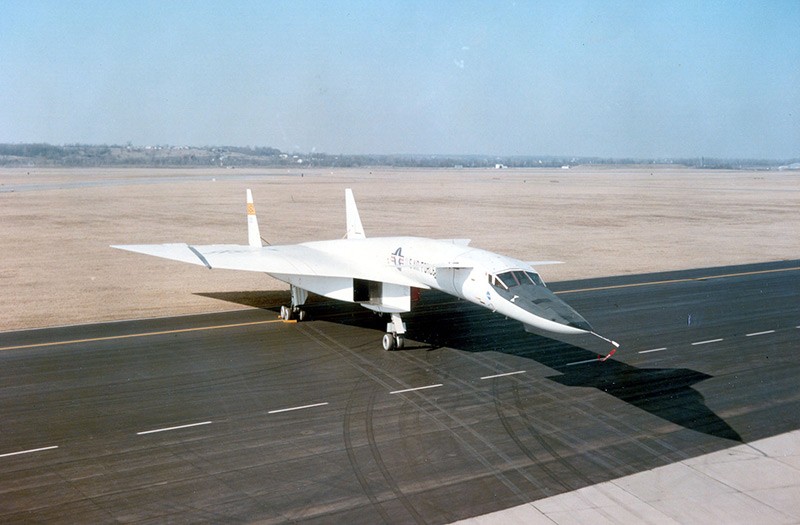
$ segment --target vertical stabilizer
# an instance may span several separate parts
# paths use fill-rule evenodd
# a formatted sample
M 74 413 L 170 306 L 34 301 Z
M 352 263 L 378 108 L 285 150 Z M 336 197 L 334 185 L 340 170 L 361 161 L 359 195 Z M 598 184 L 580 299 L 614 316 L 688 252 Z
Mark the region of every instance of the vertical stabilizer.
M 362 239 L 366 237 L 356 205 L 352 190 L 348 188 L 345 190 L 346 202 L 347 238 L 350 239 Z
M 247 188 L 246 192 L 247 212 L 248 238 L 248 242 L 251 247 L 261 247 L 262 243 L 257 219 L 251 190 Z

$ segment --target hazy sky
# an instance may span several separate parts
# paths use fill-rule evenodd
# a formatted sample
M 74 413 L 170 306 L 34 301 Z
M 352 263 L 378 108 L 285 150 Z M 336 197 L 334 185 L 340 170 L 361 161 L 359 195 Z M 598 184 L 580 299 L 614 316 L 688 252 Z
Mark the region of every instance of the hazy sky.
M 273 146 L 286 151 L 341 153 L 435 153 L 609 156 L 619 157 L 694 156 L 783 159 L 800 156 L 800 1 L 662 2 L 442 2 L 338 2 L 18 1 L 0 0 L 0 142 L 109 143 Z

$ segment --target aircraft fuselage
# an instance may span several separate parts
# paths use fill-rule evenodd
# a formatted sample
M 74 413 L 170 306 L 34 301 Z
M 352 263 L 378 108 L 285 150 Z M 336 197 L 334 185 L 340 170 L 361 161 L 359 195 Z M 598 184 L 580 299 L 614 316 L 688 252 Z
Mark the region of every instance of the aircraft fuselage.
M 547 288 L 534 268 L 526 262 L 484 250 L 467 246 L 464 240 L 439 240 L 415 237 L 378 237 L 372 238 L 308 242 L 301 244 L 327 258 L 338 259 L 340 263 L 351 267 L 380 265 L 413 281 L 416 287 L 436 289 L 482 306 L 532 327 L 555 333 L 572 334 L 591 332 L 591 327 L 582 317 Z M 362 301 L 355 293 L 357 286 L 354 279 L 303 274 L 270 274 L 294 286 L 334 299 L 360 303 L 367 308 L 386 313 L 410 311 L 410 286 L 383 283 L 383 290 Z

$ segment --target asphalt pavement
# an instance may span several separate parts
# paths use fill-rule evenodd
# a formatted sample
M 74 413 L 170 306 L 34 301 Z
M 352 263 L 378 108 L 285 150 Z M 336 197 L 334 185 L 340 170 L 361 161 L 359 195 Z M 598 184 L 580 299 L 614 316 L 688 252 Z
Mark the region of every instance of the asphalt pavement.
M 525 333 L 520 324 L 440 293 L 424 292 L 412 313 L 403 317 L 408 325 L 406 350 L 384 353 L 379 344 L 386 321 L 356 306 L 318 300 L 307 307 L 311 322 L 281 323 L 273 310 L 253 309 L 223 313 L 0 333 L 0 517 L 1 521 L 94 522 L 258 522 L 445 523 L 536 501 L 800 429 L 800 362 L 796 355 L 800 334 L 800 260 L 761 264 L 555 283 L 550 287 L 622 349 L 611 359 L 601 363 L 596 352 Z

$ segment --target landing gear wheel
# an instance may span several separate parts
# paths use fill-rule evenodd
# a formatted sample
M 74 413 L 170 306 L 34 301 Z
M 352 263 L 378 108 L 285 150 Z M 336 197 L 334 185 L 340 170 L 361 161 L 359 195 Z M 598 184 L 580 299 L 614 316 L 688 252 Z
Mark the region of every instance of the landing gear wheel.
M 279 315 L 280 319 L 285 321 L 289 321 L 293 319 L 299 322 L 303 322 L 306 318 L 306 314 L 305 310 L 295 307 L 281 306 Z
M 383 347 L 386 351 L 397 349 L 402 349 L 404 346 L 404 335 L 406 331 L 405 323 L 403 323 L 399 313 L 391 313 L 391 321 L 387 324 L 386 333 L 383 338 Z

